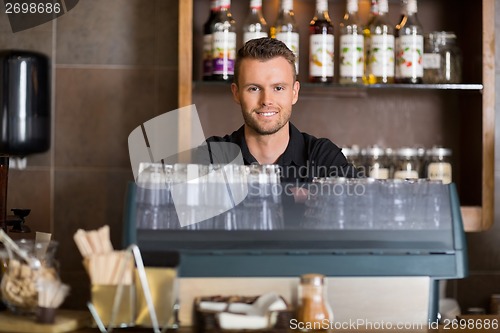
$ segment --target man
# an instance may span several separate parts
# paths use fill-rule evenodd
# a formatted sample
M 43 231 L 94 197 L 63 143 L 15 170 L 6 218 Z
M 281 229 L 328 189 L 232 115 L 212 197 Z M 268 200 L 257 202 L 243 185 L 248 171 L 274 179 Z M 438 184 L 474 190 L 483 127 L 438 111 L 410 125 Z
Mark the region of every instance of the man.
M 236 144 L 240 147 L 243 158 L 245 164 L 277 164 L 281 166 L 282 172 L 282 180 L 286 182 L 309 182 L 315 177 L 338 176 L 351 177 L 355 176 L 355 169 L 349 164 L 339 148 L 328 139 L 318 139 L 306 133 L 302 133 L 289 121 L 292 113 L 292 107 L 298 100 L 300 85 L 296 78 L 295 63 L 295 55 L 279 40 L 268 38 L 261 38 L 249 41 L 239 50 L 236 59 L 234 81 L 231 86 L 233 98 L 241 107 L 244 123 L 241 128 L 229 135 L 222 137 L 212 137 L 207 140 L 209 147 L 214 143 L 227 142 Z

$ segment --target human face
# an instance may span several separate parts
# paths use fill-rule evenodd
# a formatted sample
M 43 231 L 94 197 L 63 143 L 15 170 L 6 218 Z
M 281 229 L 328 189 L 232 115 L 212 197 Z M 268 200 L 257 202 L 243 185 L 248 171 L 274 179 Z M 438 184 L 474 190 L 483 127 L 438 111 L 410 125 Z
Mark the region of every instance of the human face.
M 239 76 L 237 84 L 233 83 L 231 87 L 234 99 L 237 103 L 241 105 L 242 113 L 246 126 L 251 130 L 260 135 L 271 135 L 276 133 L 283 129 L 290 119 L 293 105 L 297 102 L 300 85 L 294 78 L 293 66 L 284 57 L 277 57 L 272 59 L 264 61 L 253 59 L 243 59 L 240 64 L 239 72 Z

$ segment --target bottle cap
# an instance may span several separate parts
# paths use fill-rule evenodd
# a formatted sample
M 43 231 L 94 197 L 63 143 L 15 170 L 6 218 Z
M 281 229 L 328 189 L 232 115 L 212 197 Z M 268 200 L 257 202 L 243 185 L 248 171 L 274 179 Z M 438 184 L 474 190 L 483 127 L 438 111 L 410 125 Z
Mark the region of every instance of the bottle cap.
M 358 11 L 358 0 L 348 0 L 347 5 L 347 12 L 352 13 L 354 13 Z
M 326 0 L 316 0 L 316 11 L 319 12 L 323 12 L 328 11 L 328 1 Z
M 220 7 L 223 8 L 229 8 L 231 4 L 231 0 L 220 0 Z
M 262 0 L 251 0 L 250 3 L 250 8 L 253 8 L 258 9 L 262 8 Z
M 448 157 L 452 155 L 452 153 L 451 149 L 440 147 L 434 147 L 430 150 L 430 154 L 431 156 L 444 157 Z
M 301 284 L 307 284 L 316 286 L 320 286 L 323 285 L 325 276 L 321 274 L 305 274 L 300 277 Z
M 282 2 L 281 7 L 284 12 L 293 10 L 293 0 L 282 0 Z
M 448 41 L 448 43 L 455 40 L 456 39 L 456 35 L 454 32 L 450 31 L 434 31 L 427 34 L 427 37 L 431 43 L 432 44 L 445 45 Z
M 412 157 L 416 157 L 418 153 L 418 150 L 415 148 L 401 148 L 397 150 L 397 155 L 401 157 L 408 157 L 406 158 Z
M 379 13 L 388 13 L 389 9 L 388 2 L 388 0 L 380 0 L 378 1 L 379 9 Z
M 406 8 L 407 12 L 408 15 L 417 13 L 417 0 L 407 0 Z
M 374 147 L 367 148 L 366 155 L 368 156 L 377 158 L 385 155 L 385 150 L 382 148 L 378 146 L 372 146 Z

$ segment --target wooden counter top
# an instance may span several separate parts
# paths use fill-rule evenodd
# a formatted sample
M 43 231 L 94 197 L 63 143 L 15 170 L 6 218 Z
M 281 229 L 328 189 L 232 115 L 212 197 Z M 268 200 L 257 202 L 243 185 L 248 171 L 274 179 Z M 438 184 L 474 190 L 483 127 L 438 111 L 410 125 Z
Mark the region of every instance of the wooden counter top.
M 436 329 L 431 329 L 427 327 L 420 329 L 398 329 L 394 327 L 391 329 L 386 328 L 384 329 L 361 329 L 355 330 L 345 329 L 333 330 L 329 332 L 350 333 L 354 332 L 367 333 L 403 332 L 414 333 L 445 333 L 449 332 L 470 333 L 484 333 L 488 332 L 495 333 L 500 332 L 500 315 L 464 315 L 459 318 L 461 321 L 463 328 L 456 328 L 450 323 L 447 325 L 441 325 Z M 152 332 L 152 329 L 140 328 L 130 328 L 125 330 L 115 329 L 112 331 L 116 332 L 141 333 Z M 185 327 L 178 330 L 169 330 L 166 332 L 189 333 L 194 333 L 193 328 Z M 93 328 L 77 330 L 75 333 L 99 333 L 99 329 Z M 299 330 L 289 330 L 287 333 L 299 332 Z M 489 323 L 489 328 L 484 327 L 486 323 Z M 281 331 L 275 333 L 286 333 Z M 466 322 L 467 326 L 463 326 Z
M 398 329 L 394 323 L 391 328 L 389 323 L 382 327 L 374 327 L 368 330 L 367 327 L 355 328 L 354 329 L 347 327 L 340 329 L 335 329 L 328 332 L 334 333 L 351 333 L 355 332 L 368 333 L 399 332 L 418 333 L 439 333 L 454 332 L 473 333 L 500 332 L 500 315 L 471 315 L 465 316 L 460 317 L 458 326 L 445 322 L 446 325 L 441 325 L 437 328 L 433 327 L 420 327 L 404 329 Z M 28 323 L 25 324 L 27 330 L 19 330 L 22 328 L 17 326 L 15 332 L 24 332 L 28 333 L 38 332 L 42 333 L 70 331 L 72 328 L 66 327 L 65 330 L 63 326 L 53 327 L 47 326 L 42 329 L 38 326 L 26 326 Z M 152 328 L 146 328 L 132 327 L 134 328 L 121 329 L 117 328 L 113 329 L 114 332 L 139 333 L 153 332 Z M 71 332 L 78 333 L 101 333 L 97 328 L 86 327 Z M 88 313 L 80 312 L 67 317 L 85 319 L 87 324 L 90 318 Z M 178 330 L 169 330 L 166 332 L 189 333 L 195 333 L 194 329 L 190 327 L 184 327 Z M 282 330 L 268 331 L 271 333 L 288 333 L 301 332 L 298 330 Z M 5 328 L 0 330 L 2 332 L 12 332 L 12 329 Z M 16 325 L 12 321 L 11 325 Z M 215 333 L 213 330 L 209 333 Z

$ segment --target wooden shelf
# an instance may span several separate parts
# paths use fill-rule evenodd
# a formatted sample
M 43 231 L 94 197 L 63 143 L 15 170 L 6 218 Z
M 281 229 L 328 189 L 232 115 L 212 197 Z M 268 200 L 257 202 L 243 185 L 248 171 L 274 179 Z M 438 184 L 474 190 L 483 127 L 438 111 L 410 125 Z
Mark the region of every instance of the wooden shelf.
M 410 90 L 421 91 L 447 91 L 452 92 L 469 91 L 482 93 L 483 89 L 483 84 L 387 84 L 365 85 L 361 84 L 357 85 L 345 85 L 336 83 L 328 84 L 318 84 L 305 82 L 301 82 L 300 97 L 313 97 L 317 96 L 326 97 L 366 97 L 370 91 L 401 90 L 412 91 Z M 194 93 L 228 92 L 231 82 L 219 81 L 196 81 L 192 83 Z
M 301 96 L 317 107 L 319 99 L 325 99 L 325 103 L 332 103 L 327 99 L 345 97 L 341 102 L 346 103 L 357 102 L 366 103 L 367 99 L 358 99 L 358 97 L 381 100 L 392 96 L 413 95 L 416 103 L 422 97 L 430 97 L 435 102 L 434 106 L 450 120 L 443 125 L 456 126 L 449 136 L 458 135 L 459 139 L 453 143 L 459 148 L 461 175 L 464 197 L 462 211 L 465 230 L 469 232 L 484 231 L 493 225 L 494 189 L 495 93 L 495 0 L 482 0 L 481 11 L 475 1 L 469 0 L 456 3 L 450 0 L 430 1 L 424 0 L 418 4 L 429 20 L 423 23 L 427 29 L 458 29 L 460 39 L 465 41 L 462 49 L 467 65 L 468 80 L 475 83 L 433 85 L 425 84 L 417 85 L 399 84 L 364 86 L 345 86 L 337 84 L 323 86 L 306 83 L 304 79 L 307 72 L 301 70 Z M 196 81 L 201 79 L 198 67 L 193 69 L 193 61 L 198 61 L 196 48 L 201 46 L 193 43 L 194 35 L 199 32 L 193 24 L 194 6 L 195 1 L 198 15 L 200 10 L 208 12 L 208 4 L 200 0 L 181 0 L 179 7 L 179 107 L 193 104 L 193 93 L 200 95 L 221 92 L 229 88 L 227 83 Z M 296 1 L 298 8 L 297 18 L 304 23 L 310 14 L 308 9 L 315 4 L 311 1 Z M 338 23 L 345 4 L 340 2 L 330 1 L 335 22 Z M 235 3 L 235 16 L 241 24 L 247 9 L 247 3 Z M 458 6 L 456 10 L 472 19 L 463 23 L 458 17 L 447 15 L 449 5 Z M 273 1 L 265 9 L 265 15 L 272 21 L 276 15 L 277 1 Z M 179 118 L 179 126 L 184 127 L 191 123 L 191 119 L 186 119 L 184 115 Z M 361 0 L 360 9 L 366 14 L 369 8 L 369 1 Z M 183 136 L 179 138 L 179 145 L 188 146 L 185 141 L 191 138 Z M 307 43 L 305 35 L 301 37 L 301 47 L 306 47 Z M 306 68 L 306 58 L 302 57 L 301 69 Z M 380 106 L 394 108 L 398 106 L 394 103 Z M 445 18 L 446 22 L 436 22 L 437 17 Z M 391 1 L 393 8 L 399 5 L 399 1 Z M 299 31 L 307 31 L 307 27 L 303 26 Z M 195 23 L 199 25 L 200 20 L 196 18 Z M 413 100 L 404 105 L 412 105 Z M 472 163 L 478 167 L 468 167 Z M 445 113 L 452 108 L 452 113 Z M 440 23 L 447 24 L 441 28 Z M 389 10 L 397 15 L 395 10 Z M 308 54 L 301 51 L 302 55 Z
M 485 230 L 490 226 L 483 226 L 482 209 L 480 206 L 462 206 L 461 209 L 463 222 L 464 226 L 464 230 L 467 232 L 477 232 Z
M 380 89 L 394 89 L 439 90 L 458 90 L 483 91 L 483 85 L 479 83 L 474 83 L 466 84 L 468 83 L 456 84 L 376 84 L 372 85 L 356 84 L 351 85 L 335 83 L 327 84 L 319 84 L 315 83 L 301 82 L 301 89 L 305 88 L 310 89 L 335 90 L 357 90 Z M 231 81 L 196 81 L 192 83 L 194 88 L 208 86 L 220 86 L 225 87 L 230 85 Z

